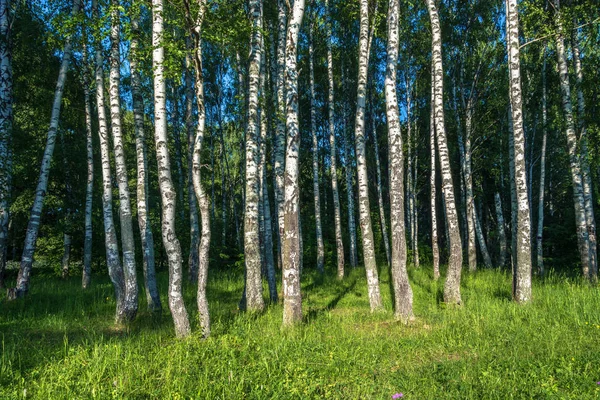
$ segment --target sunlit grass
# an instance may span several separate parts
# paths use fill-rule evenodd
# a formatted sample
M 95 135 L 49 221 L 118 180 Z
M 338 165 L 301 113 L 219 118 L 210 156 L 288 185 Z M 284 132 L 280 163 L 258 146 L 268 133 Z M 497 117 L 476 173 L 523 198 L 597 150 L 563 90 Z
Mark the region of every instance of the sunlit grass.
M 523 398 L 590 399 L 600 397 L 600 345 L 600 290 L 583 282 L 556 277 L 534 282 L 534 303 L 522 306 L 510 302 L 510 277 L 505 271 L 484 271 L 463 275 L 463 307 L 447 309 L 440 301 L 443 282 L 433 283 L 429 267 L 409 271 L 415 297 L 414 305 L 416 320 L 408 326 L 393 321 L 389 275 L 384 267 L 381 272 L 381 288 L 387 311 L 370 314 L 363 269 L 354 270 L 342 283 L 336 281 L 332 270 L 324 280 L 308 269 L 303 277 L 304 323 L 293 330 L 281 330 L 282 306 L 272 305 L 261 315 L 239 314 L 237 307 L 243 285 L 243 271 L 213 272 L 208 286 L 213 328 L 211 337 L 203 341 L 198 334 L 184 340 L 175 339 L 171 318 L 166 311 L 160 317 L 144 311 L 144 304 L 136 321 L 128 327 L 113 326 L 114 304 L 110 281 L 96 276 L 92 289 L 82 292 L 79 277 L 64 281 L 58 278 L 34 277 L 29 297 L 15 302 L 0 302 L 0 398 L 74 399 L 79 398 L 196 398 L 219 399 L 248 398 L 290 398 L 391 399 L 393 394 L 402 392 L 407 399 Z M 185 287 L 188 309 L 195 324 L 194 287 Z M 166 274 L 160 274 L 161 289 L 166 289 Z

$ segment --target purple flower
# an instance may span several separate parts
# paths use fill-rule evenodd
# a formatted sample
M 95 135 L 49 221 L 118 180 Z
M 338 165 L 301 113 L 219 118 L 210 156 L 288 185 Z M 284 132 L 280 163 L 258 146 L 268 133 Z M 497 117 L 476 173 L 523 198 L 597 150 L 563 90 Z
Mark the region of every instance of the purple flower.
M 397 393 L 393 395 L 392 394 L 392 399 L 394 399 L 395 400 L 403 397 L 403 393 Z M 600 382 L 599 383 L 600 385 Z
M 597 385 L 600 385 L 600 381 L 599 382 L 598 380 Z

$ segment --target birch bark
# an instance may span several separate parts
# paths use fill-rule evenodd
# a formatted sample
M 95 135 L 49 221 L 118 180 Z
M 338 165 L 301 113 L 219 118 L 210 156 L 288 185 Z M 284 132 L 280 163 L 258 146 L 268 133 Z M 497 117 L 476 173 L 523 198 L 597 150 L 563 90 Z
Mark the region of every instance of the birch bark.
M 378 275 L 374 247 L 374 240 L 370 212 L 366 158 L 365 131 L 365 113 L 367 78 L 369 55 L 369 17 L 368 0 L 360 0 L 360 7 L 359 65 L 358 72 L 357 102 L 355 125 L 355 140 L 357 167 L 357 177 L 359 200 L 359 210 L 363 247 L 363 255 L 367 279 L 368 292 L 371 311 L 375 311 L 383 308 L 380 292 Z
M 536 242 L 537 258 L 537 266 L 539 274 L 543 277 L 545 270 L 544 271 L 543 251 L 543 237 L 544 215 L 545 176 L 546 166 L 546 156 L 547 134 L 548 127 L 547 122 L 547 97 L 546 74 L 546 69 L 547 59 L 546 61 L 547 45 L 544 50 L 543 58 L 542 77 L 542 143 L 540 159 L 540 181 L 538 207 L 538 221 Z
M 311 23 L 309 30 L 309 68 L 310 90 L 310 109 L 311 125 L 312 147 L 312 163 L 315 216 L 317 251 L 317 271 L 324 274 L 324 250 L 322 230 L 321 219 L 320 192 L 319 181 L 319 168 L 318 145 L 317 131 L 316 110 L 316 99 L 314 77 L 314 62 L 313 39 L 313 34 L 314 24 Z
M 325 5 L 328 17 L 326 25 L 327 33 L 327 59 L 328 81 L 329 88 L 328 95 L 328 107 L 330 154 L 330 171 L 331 175 L 334 209 L 335 230 L 337 257 L 337 279 L 343 279 L 344 275 L 344 247 L 342 238 L 341 215 L 338 184 L 337 169 L 337 159 L 336 155 L 337 149 L 336 141 L 335 122 L 334 82 L 333 70 L 332 31 L 332 13 L 328 1 L 330 0 L 325 0 Z
M 432 84 L 431 89 L 430 122 L 430 196 L 431 224 L 432 234 L 431 238 L 432 242 L 432 252 L 433 272 L 434 280 L 438 280 L 440 275 L 439 266 L 440 258 L 439 251 L 437 219 L 436 194 L 437 193 L 436 174 L 436 137 L 434 117 L 435 89 Z M 432 82 L 434 82 L 434 73 L 432 69 Z
M 298 181 L 299 175 L 298 162 L 300 143 L 300 136 L 298 116 L 298 87 L 297 50 L 298 36 L 304 12 L 305 0 L 294 0 L 291 17 L 287 31 L 285 58 L 285 85 L 287 144 L 285 164 L 285 179 L 284 196 L 285 204 L 283 217 L 284 224 L 282 278 L 283 282 L 283 326 L 289 326 L 302 321 L 302 301 L 300 288 L 301 252 L 299 193 Z
M 248 120 L 246 133 L 245 188 L 244 249 L 246 272 L 245 290 L 246 294 L 246 310 L 251 311 L 261 311 L 264 307 L 264 301 L 262 295 L 260 238 L 259 233 L 259 191 L 260 187 L 259 172 L 259 133 L 260 127 L 258 102 L 259 90 L 259 79 L 261 64 L 261 47 L 260 47 L 262 24 L 261 16 L 262 12 L 262 0 L 251 0 L 250 5 L 250 12 L 252 27 L 250 56 L 248 78 Z
M 85 120 L 86 122 L 86 145 L 87 167 L 86 195 L 85 206 L 85 229 L 82 279 L 82 288 L 86 289 L 90 286 L 91 280 L 92 254 L 92 237 L 93 233 L 92 226 L 93 186 L 93 174 L 94 170 L 93 155 L 93 150 L 92 113 L 90 95 L 90 83 L 88 65 L 87 44 L 84 43 L 83 51 L 84 67 L 82 79 L 84 94 Z
M 391 269 L 394 292 L 394 309 L 395 317 L 402 320 L 412 319 L 412 290 L 408 278 L 406 262 L 407 257 L 404 212 L 404 172 L 403 147 L 396 87 L 396 69 L 398 58 L 399 36 L 399 0 L 389 0 L 389 5 L 387 21 L 388 29 L 387 58 L 387 66 L 385 80 L 386 111 L 388 126 L 388 137 L 389 159 L 391 223 L 392 242 Z
M 443 94 L 443 76 L 441 30 L 438 12 L 434 0 L 426 0 L 432 28 L 432 53 L 434 98 L 434 118 L 436 130 L 439 160 L 441 168 L 442 185 L 446 218 L 449 235 L 450 256 L 446 281 L 444 287 L 444 301 L 448 303 L 461 304 L 460 281 L 462 265 L 462 248 L 452 175 L 451 170 L 449 153 L 444 123 Z
M 40 168 L 40 173 L 28 224 L 26 234 L 17 281 L 15 292 L 18 298 L 25 295 L 29 289 L 30 277 L 39 229 L 42 209 L 47 188 L 51 161 L 55 146 L 63 93 L 72 52 L 72 46 L 70 35 L 66 40 L 53 100 L 50 124 L 48 131 L 46 144 Z M 72 8 L 71 15 L 74 16 L 79 13 L 80 1 L 74 1 Z M 7 154 L 11 150 L 7 149 Z
M 565 117 L 565 135 L 567 140 L 567 144 L 572 182 L 574 203 L 578 242 L 583 275 L 591 278 L 593 269 L 591 263 L 592 259 L 591 255 L 592 253 L 590 243 L 586 218 L 586 211 L 582 175 L 581 160 L 578 151 L 578 141 L 576 136 L 572 102 L 571 101 L 571 92 L 568 69 L 566 58 L 562 23 L 559 9 L 560 5 L 559 0 L 554 1 L 557 12 L 558 34 L 556 37 L 556 45 L 558 61 L 558 66 L 562 98 L 562 104 Z
M 523 122 L 519 46 L 518 5 L 516 0 L 507 0 L 506 4 L 507 24 L 508 28 L 507 37 L 509 60 L 510 86 L 510 95 L 514 140 L 514 163 L 515 183 L 518 207 L 517 216 L 517 240 L 515 276 L 513 295 L 515 301 L 522 303 L 531 301 L 531 276 L 530 217 L 527 182 L 527 173 L 525 163 L 525 139 Z
M 164 74 L 164 53 L 163 34 L 164 30 L 163 15 L 163 0 L 152 0 L 152 40 L 153 50 L 152 54 L 154 97 L 155 129 L 154 136 L 156 145 L 159 185 L 161 195 L 162 213 L 162 234 L 163 244 L 166 251 L 169 265 L 169 283 L 168 296 L 169 306 L 174 322 L 176 337 L 187 337 L 191 332 L 187 311 L 183 300 L 182 285 L 183 276 L 181 247 L 176 235 L 175 217 L 176 207 L 176 195 L 171 174 L 167 136 L 166 91 L 166 86 Z
M 154 238 L 148 219 L 148 191 L 147 154 L 145 141 L 144 120 L 144 103 L 140 73 L 138 69 L 139 55 L 139 10 L 132 10 L 131 23 L 132 35 L 130 45 L 130 69 L 135 138 L 137 169 L 137 216 L 142 248 L 144 281 L 147 305 L 148 309 L 152 311 L 160 311 L 162 307 L 156 281 L 154 247 Z
M 106 113 L 106 103 L 104 89 L 104 80 L 102 47 L 101 40 L 97 39 L 95 46 L 95 69 L 96 97 L 98 117 L 98 133 L 100 141 L 103 194 L 102 192 L 103 213 L 103 217 L 105 237 L 106 259 L 109 275 L 114 287 L 116 302 L 116 322 L 121 323 L 125 321 L 125 307 L 124 303 L 125 295 L 125 289 L 124 274 L 120 258 L 117 238 L 113 215 L 112 192 L 112 181 L 108 126 L 107 128 L 108 119 Z M 95 20 L 100 20 L 100 15 L 97 0 L 92 0 L 92 7 Z
M 136 272 L 135 250 L 129 189 L 127 167 L 125 155 L 124 141 L 121 128 L 120 105 L 120 70 L 121 66 L 120 59 L 120 0 L 111 0 L 111 29 L 110 34 L 111 50 L 109 84 L 109 91 L 111 122 L 111 128 L 115 160 L 115 170 L 119 191 L 119 209 L 121 232 L 121 242 L 123 257 L 123 267 L 125 282 L 125 297 L 126 317 L 129 321 L 134 319 L 138 308 L 138 292 Z

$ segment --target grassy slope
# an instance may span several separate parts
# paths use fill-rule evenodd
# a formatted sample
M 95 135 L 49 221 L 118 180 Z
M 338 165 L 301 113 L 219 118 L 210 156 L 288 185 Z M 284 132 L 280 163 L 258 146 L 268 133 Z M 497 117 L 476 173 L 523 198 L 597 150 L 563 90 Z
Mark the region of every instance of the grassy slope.
M 382 270 L 382 290 L 388 311 L 373 315 L 369 311 L 364 270 L 356 270 L 341 284 L 330 278 L 320 283 L 310 271 L 303 277 L 305 324 L 292 331 L 281 331 L 281 305 L 273 306 L 260 316 L 239 314 L 236 309 L 242 287 L 242 273 L 213 273 L 208 286 L 214 335 L 206 341 L 194 336 L 185 340 L 175 340 L 169 314 L 157 318 L 143 311 L 127 330 L 113 326 L 114 303 L 109 280 L 96 277 L 91 291 L 81 292 L 78 277 L 66 281 L 42 277 L 34 278 L 30 295 L 23 301 L 0 304 L 0 398 L 56 399 L 95 398 L 196 398 L 219 399 L 249 398 L 302 399 L 310 398 L 387 399 L 401 391 L 406 399 L 525 398 L 587 399 L 600 398 L 600 352 L 600 292 L 589 285 L 555 278 L 535 283 L 533 304 L 521 307 L 510 302 L 510 276 L 495 270 L 463 275 L 463 308 L 447 309 L 439 302 L 442 283 L 432 283 L 430 269 L 410 270 L 414 293 L 416 321 L 409 326 L 393 322 L 388 273 Z M 185 288 L 189 311 L 194 309 L 194 287 Z M 161 287 L 165 293 L 166 275 L 161 275 Z

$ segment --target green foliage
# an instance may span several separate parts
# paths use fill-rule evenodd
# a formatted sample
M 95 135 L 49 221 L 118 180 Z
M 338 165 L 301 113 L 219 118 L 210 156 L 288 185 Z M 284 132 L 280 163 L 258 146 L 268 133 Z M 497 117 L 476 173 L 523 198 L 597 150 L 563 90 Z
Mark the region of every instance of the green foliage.
M 129 328 L 112 326 L 115 305 L 111 286 L 107 278 L 96 278 L 91 290 L 81 291 L 78 277 L 64 280 L 35 277 L 29 297 L 20 301 L 2 304 L 0 316 L 2 351 L 0 358 L 0 397 L 8 399 L 27 398 L 53 399 L 90 398 L 203 398 L 220 399 L 243 398 L 316 398 L 343 399 L 354 398 L 387 399 L 399 391 L 408 399 L 552 398 L 569 399 L 597 399 L 600 357 L 596 338 L 600 328 L 600 289 L 555 275 L 534 283 L 534 302 L 524 307 L 510 302 L 510 276 L 500 271 L 484 271 L 463 276 L 463 308 L 445 308 L 439 302 L 442 282 L 432 282 L 430 268 L 408 270 L 414 290 L 416 320 L 407 326 L 392 321 L 390 291 L 382 290 L 387 310 L 379 314 L 370 314 L 363 269 L 354 270 L 342 283 L 305 269 L 303 280 L 304 323 L 295 330 L 281 331 L 281 305 L 270 306 L 262 316 L 239 314 L 236 307 L 243 285 L 242 271 L 212 273 L 208 288 L 213 336 L 206 340 L 194 335 L 186 340 L 174 339 L 171 318 L 143 312 Z M 187 286 L 185 295 L 189 310 L 193 310 L 195 287 Z M 382 288 L 389 284 L 388 270 L 383 268 L 381 276 Z M 166 288 L 166 274 L 160 274 L 160 287 Z

